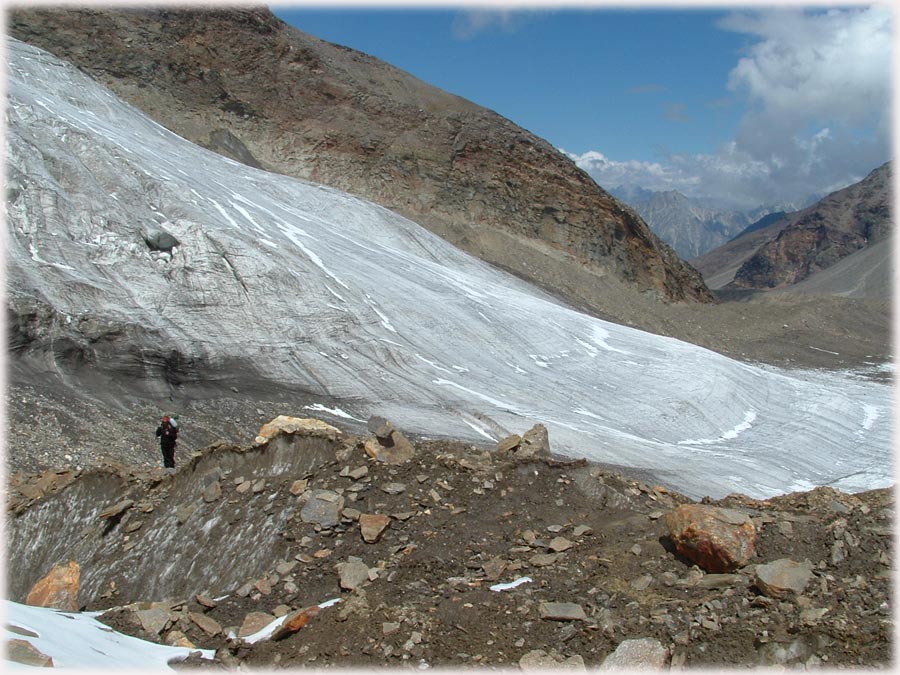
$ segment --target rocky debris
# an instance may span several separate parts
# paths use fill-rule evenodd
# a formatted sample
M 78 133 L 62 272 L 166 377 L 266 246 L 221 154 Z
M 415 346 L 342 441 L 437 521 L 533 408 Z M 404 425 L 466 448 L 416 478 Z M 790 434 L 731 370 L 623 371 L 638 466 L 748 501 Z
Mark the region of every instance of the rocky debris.
M 365 542 L 371 544 L 377 543 L 382 537 L 390 524 L 390 517 L 380 514 L 360 514 L 358 518 L 361 534 Z
M 807 561 L 802 563 L 787 559 L 780 559 L 769 563 L 755 566 L 755 581 L 757 586 L 766 596 L 777 599 L 783 599 L 792 594 L 801 594 L 804 590 L 812 577 L 812 565 Z
M 15 638 L 6 640 L 6 658 L 10 661 L 28 666 L 41 667 L 54 667 L 53 659 L 41 652 L 29 642 L 26 640 Z
M 300 515 L 303 522 L 314 523 L 322 527 L 333 527 L 339 524 L 341 520 L 341 514 L 344 504 L 344 498 L 336 492 L 329 490 L 313 490 L 308 494 L 306 502 L 301 511 Z
M 417 441 L 415 461 L 393 466 L 370 458 L 356 440 L 329 445 L 323 462 L 278 475 L 265 469 L 264 454 L 230 453 L 215 463 L 219 471 L 197 470 L 195 483 L 183 482 L 192 472 L 161 479 L 144 472 L 116 474 L 108 485 L 136 502 L 121 521 L 139 514 L 143 524 L 126 543 L 93 553 L 82 548 L 83 566 L 107 575 L 82 601 L 116 629 L 151 641 L 215 650 L 217 664 L 234 669 L 387 666 L 597 668 L 629 639 L 650 638 L 669 651 L 671 668 L 773 665 L 791 667 L 885 665 L 891 657 L 891 526 L 894 508 L 890 489 L 849 495 L 827 488 L 757 501 L 737 494 L 701 505 L 748 514 L 757 530 L 755 563 L 728 573 L 707 573 L 671 544 L 664 514 L 690 499 L 592 464 L 506 458 L 463 443 L 429 440 Z M 184 593 L 148 598 L 111 571 L 123 544 L 151 535 L 155 544 L 139 554 L 153 556 L 163 536 L 214 543 L 201 533 L 213 519 L 221 519 L 241 537 L 277 522 L 265 544 L 242 548 L 242 557 L 260 561 L 252 573 L 217 585 L 204 578 L 204 555 L 168 562 L 191 582 Z M 782 559 L 811 560 L 810 578 L 804 589 L 779 598 L 768 597 L 756 582 L 756 568 Z M 327 521 L 305 521 L 300 515 L 311 499 L 334 508 Z M 245 637 L 280 616 L 285 621 L 270 639 L 250 644 Z M 367 515 L 389 524 L 376 541 L 367 541 L 363 533 Z M 220 499 L 206 504 L 199 493 L 215 479 L 223 489 Z M 175 503 L 196 507 L 185 523 L 173 528 Z M 36 515 L 67 494 L 63 492 L 18 517 Z M 831 551 L 836 540 L 844 543 L 846 557 L 834 563 Z M 96 541 L 108 543 L 122 534 L 120 526 Z M 404 485 L 405 490 L 381 490 L 390 483 Z M 305 480 L 299 497 L 290 488 Z M 83 534 L 70 541 L 83 547 Z M 91 527 L 103 529 L 92 514 Z M 254 612 L 259 623 L 246 623 Z
M 307 625 L 310 621 L 318 615 L 319 611 L 319 606 L 313 606 L 296 610 L 288 615 L 283 623 L 273 633 L 271 637 L 273 641 L 281 640 L 297 632 Z
M 340 587 L 345 590 L 354 590 L 369 580 L 369 568 L 361 559 L 351 556 L 347 562 L 339 563 L 336 566 L 340 579 Z
M 610 655 L 606 657 L 600 666 L 600 670 L 641 669 L 661 669 L 666 665 L 669 655 L 668 649 L 661 644 L 659 640 L 652 638 L 623 640 Z
M 237 633 L 238 637 L 247 637 L 260 631 L 274 621 L 277 618 L 268 613 L 255 611 L 247 614 L 244 619 Z
M 549 459 L 551 454 L 548 431 L 543 424 L 536 424 L 521 437 L 515 434 L 501 440 L 497 445 L 497 451 L 502 456 L 511 456 L 520 461 L 526 462 L 538 459 Z
M 669 529 L 669 534 L 679 553 L 696 563 L 705 570 L 711 572 L 730 572 L 747 564 L 753 556 L 756 538 L 756 529 L 749 515 L 733 509 L 726 509 L 700 504 L 684 504 L 665 515 L 666 523 Z
M 380 417 L 373 417 L 369 420 L 367 428 L 375 435 L 365 440 L 364 447 L 366 454 L 370 457 L 384 463 L 393 465 L 402 464 L 411 460 L 415 454 L 415 449 L 408 439 L 387 420 Z
M 585 664 L 583 658 L 577 654 L 566 658 L 562 656 L 554 649 L 549 653 L 543 650 L 532 650 L 521 657 L 518 663 L 519 668 L 523 671 L 538 671 L 562 669 L 586 670 Z
M 104 519 L 112 519 L 120 516 L 134 505 L 134 501 L 130 499 L 125 499 L 101 511 L 97 518 Z
M 321 420 L 310 418 L 301 418 L 279 415 L 261 427 L 255 440 L 257 445 L 266 443 L 281 434 L 293 434 L 319 437 L 334 441 L 341 435 L 341 431 Z
M 79 564 L 73 560 L 66 564 L 57 564 L 41 579 L 33 586 L 25 599 L 25 604 L 42 607 L 49 607 L 69 611 L 78 611 L 80 607 L 78 599 L 81 572 Z
M 587 619 L 583 609 L 578 603 L 557 602 L 545 602 L 540 605 L 540 619 L 559 621 L 583 621 Z

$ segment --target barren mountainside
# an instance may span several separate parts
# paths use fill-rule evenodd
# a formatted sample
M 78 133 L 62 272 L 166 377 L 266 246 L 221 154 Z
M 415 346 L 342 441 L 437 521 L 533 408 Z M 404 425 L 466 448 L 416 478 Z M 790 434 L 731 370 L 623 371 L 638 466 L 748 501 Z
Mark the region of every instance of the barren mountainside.
M 336 187 L 370 199 L 412 219 L 473 254 L 595 309 L 603 307 L 602 295 L 630 289 L 671 301 L 712 299 L 699 274 L 657 238 L 633 211 L 619 203 L 548 143 L 493 112 L 431 86 L 370 56 L 316 39 L 284 24 L 264 8 L 211 10 L 18 9 L 9 13 L 8 30 L 12 35 L 70 61 L 166 127 L 185 138 L 250 165 Z
M 804 210 L 785 216 L 787 222 L 773 239 L 764 244 L 739 267 L 731 285 L 738 288 L 776 288 L 798 283 L 817 272 L 830 267 L 845 257 L 885 240 L 892 230 L 890 207 L 892 170 L 890 161 L 870 173 L 864 180 L 831 194 Z

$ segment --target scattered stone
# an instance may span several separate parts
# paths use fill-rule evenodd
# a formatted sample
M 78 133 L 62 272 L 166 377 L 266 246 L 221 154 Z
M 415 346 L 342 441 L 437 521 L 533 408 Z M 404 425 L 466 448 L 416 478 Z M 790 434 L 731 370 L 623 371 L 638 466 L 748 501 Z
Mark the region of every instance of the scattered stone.
M 135 532 L 140 529 L 143 525 L 143 521 L 132 521 L 127 524 L 124 529 L 125 533 L 131 533 Z
M 214 600 L 205 595 L 199 594 L 195 596 L 196 602 L 202 606 L 211 609 L 216 607 L 219 604 Z
M 661 669 L 665 666 L 669 656 L 668 650 L 656 638 L 643 638 L 622 641 L 612 653 L 608 655 L 600 666 L 600 670 L 626 669 L 630 670 L 635 669 Z
M 319 606 L 310 607 L 299 609 L 289 614 L 282 624 L 275 630 L 270 639 L 276 642 L 297 632 L 308 624 L 319 612 Z
M 366 543 L 376 543 L 380 540 L 390 524 L 390 517 L 382 514 L 360 514 L 359 519 L 360 531 L 363 538 Z
M 743 585 L 747 583 L 746 577 L 738 574 L 708 574 L 698 579 L 694 585 L 699 588 L 710 589 L 714 589 L 731 588 L 739 585 Z
M 214 637 L 222 633 L 222 626 L 214 619 L 205 614 L 197 612 L 189 612 L 189 619 L 209 636 Z
M 545 554 L 536 554 L 529 559 L 530 564 L 537 567 L 543 567 L 550 566 L 556 563 L 560 556 L 560 554 L 554 553 L 547 553 Z
M 278 575 L 283 576 L 287 575 L 295 569 L 297 564 L 295 561 L 283 561 L 276 565 L 275 571 Z
M 781 559 L 770 563 L 756 566 L 756 585 L 768 598 L 783 599 L 793 594 L 801 594 L 812 576 L 812 565 L 808 562 L 801 563 L 788 559 Z
M 406 485 L 401 483 L 394 482 L 390 482 L 382 486 L 381 489 L 384 492 L 391 495 L 395 495 L 402 494 L 406 489 Z
M 593 534 L 593 529 L 586 525 L 577 525 L 573 531 L 573 535 L 576 537 L 588 536 Z
M 390 465 L 398 465 L 410 461 L 415 455 L 415 449 L 405 436 L 391 425 L 387 423 L 390 427 L 389 432 L 387 426 L 379 427 L 379 432 L 385 435 L 367 439 L 364 443 L 364 449 L 367 455 L 380 462 Z
M 551 455 L 548 432 L 544 424 L 536 424 L 516 442 L 518 437 L 514 435 L 502 440 L 498 445 L 498 454 L 510 456 L 518 461 L 530 461 L 538 459 L 549 459 Z
M 117 503 L 100 512 L 98 517 L 101 519 L 108 519 L 113 518 L 122 514 L 133 506 L 135 502 L 130 499 L 125 499 Z
M 540 618 L 546 620 L 569 621 L 582 620 L 580 621 L 588 620 L 581 605 L 574 603 L 541 602 L 539 609 Z
M 6 658 L 10 661 L 28 666 L 43 667 L 55 667 L 51 657 L 42 653 L 28 641 L 21 639 L 15 638 L 6 640 Z
M 639 591 L 645 590 L 650 586 L 653 581 L 652 575 L 646 574 L 648 575 L 643 575 L 631 581 L 629 585 L 633 589 Z
M 304 492 L 307 488 L 309 482 L 308 479 L 298 479 L 293 482 L 289 490 L 293 495 L 298 496 Z
M 153 608 L 149 609 L 136 611 L 135 613 L 143 629 L 151 635 L 159 635 L 169 626 L 171 619 L 169 612 L 160 608 Z
M 548 548 L 552 551 L 559 553 L 571 549 L 575 544 L 564 537 L 555 537 L 549 544 Z
M 521 657 L 518 664 L 521 671 L 537 671 L 561 669 L 587 670 L 586 669 L 583 659 L 580 655 L 576 655 L 566 658 L 549 654 L 543 650 L 532 650 Z
M 340 563 L 336 565 L 340 579 L 340 587 L 346 590 L 354 590 L 368 580 L 368 566 L 359 559 L 351 557 L 348 562 Z
M 258 494 L 264 491 L 266 484 L 265 478 L 261 478 L 252 483 L 251 489 L 254 494 Z
M 270 614 L 261 612 L 252 612 L 247 614 L 238 632 L 238 637 L 244 638 L 259 632 L 275 620 L 274 616 Z
M 498 442 L 496 449 L 497 453 L 502 455 L 513 451 L 518 448 L 522 441 L 521 435 L 513 434 Z
M 507 567 L 507 562 L 500 558 L 493 558 L 481 565 L 487 579 L 492 581 L 499 579 Z
M 747 564 L 755 552 L 756 530 L 749 516 L 740 511 L 699 504 L 683 504 L 666 514 L 666 523 L 673 541 L 679 553 L 709 572 L 730 572 Z
M 314 490 L 301 511 L 300 515 L 303 522 L 317 524 L 323 527 L 334 527 L 340 523 L 340 514 L 343 508 L 344 499 L 336 493 L 326 490 Z
M 80 588 L 80 567 L 77 562 L 71 561 L 66 564 L 57 564 L 41 579 L 35 583 L 27 595 L 25 601 L 26 605 L 53 608 L 68 611 L 79 611 L 78 595 Z
M 181 505 L 176 508 L 175 513 L 176 519 L 179 525 L 184 524 L 197 509 L 197 505 L 194 503 L 183 505 Z
M 164 641 L 166 645 L 177 647 L 181 647 L 191 649 L 196 649 L 196 645 L 183 633 L 177 630 L 173 630 L 166 634 Z
M 211 503 L 219 499 L 222 493 L 220 482 L 216 480 L 209 485 L 202 493 L 202 499 L 207 503 Z

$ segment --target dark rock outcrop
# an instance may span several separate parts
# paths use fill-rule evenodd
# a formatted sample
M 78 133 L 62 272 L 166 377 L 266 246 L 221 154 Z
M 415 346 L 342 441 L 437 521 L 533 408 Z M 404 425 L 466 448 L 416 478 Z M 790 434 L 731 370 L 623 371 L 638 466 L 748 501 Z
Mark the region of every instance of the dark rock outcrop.
M 608 285 L 611 281 L 670 300 L 711 300 L 699 274 L 657 238 L 634 212 L 608 195 L 569 159 L 541 139 L 491 111 L 429 85 L 370 56 L 313 38 L 282 23 L 265 8 L 215 10 L 185 9 L 131 10 L 14 10 L 7 25 L 12 35 L 71 61 L 178 135 L 248 164 L 337 187 L 373 200 L 418 222 L 468 251 L 564 295 L 580 287 L 579 300 L 602 309 L 596 291 L 584 291 L 585 287 Z M 561 269 L 535 271 L 537 264 Z

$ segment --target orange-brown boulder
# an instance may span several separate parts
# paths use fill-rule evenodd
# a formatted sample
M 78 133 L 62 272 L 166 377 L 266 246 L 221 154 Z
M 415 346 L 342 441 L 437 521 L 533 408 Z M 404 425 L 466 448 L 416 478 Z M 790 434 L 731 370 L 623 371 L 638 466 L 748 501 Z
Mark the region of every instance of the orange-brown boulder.
M 747 564 L 755 553 L 756 528 L 748 515 L 738 510 L 721 508 L 700 504 L 683 504 L 666 514 L 666 521 L 671 538 L 679 553 L 706 571 L 716 573 L 730 572 Z
M 47 607 L 69 611 L 79 611 L 78 595 L 80 584 L 80 567 L 77 562 L 71 561 L 67 564 L 59 564 L 53 567 L 48 574 L 34 585 L 26 597 L 25 603 L 32 606 Z

